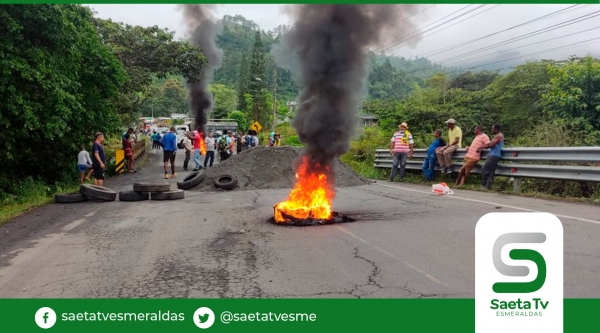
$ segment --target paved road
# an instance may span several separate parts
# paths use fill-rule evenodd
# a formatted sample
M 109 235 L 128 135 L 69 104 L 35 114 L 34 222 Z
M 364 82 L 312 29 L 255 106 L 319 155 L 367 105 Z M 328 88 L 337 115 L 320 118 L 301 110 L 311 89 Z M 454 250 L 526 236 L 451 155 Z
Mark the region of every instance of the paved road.
M 431 195 L 426 187 L 383 182 L 361 187 L 338 189 L 333 209 L 358 218 L 356 222 L 332 226 L 299 228 L 276 226 L 267 223 L 275 203 L 284 200 L 289 190 L 232 191 L 220 193 L 186 192 L 186 199 L 168 202 L 147 201 L 134 203 L 120 202 L 101 203 L 91 202 L 70 205 L 50 204 L 16 219 L 0 228 L 0 297 L 209 297 L 474 297 L 474 231 L 477 220 L 486 213 L 497 211 L 546 211 L 557 214 L 563 223 L 565 236 L 565 297 L 600 297 L 600 207 L 486 193 L 456 191 L 454 196 L 439 197 Z M 117 190 L 128 189 L 134 181 L 160 179 L 162 174 L 159 156 L 154 156 L 138 174 L 108 180 L 106 185 Z

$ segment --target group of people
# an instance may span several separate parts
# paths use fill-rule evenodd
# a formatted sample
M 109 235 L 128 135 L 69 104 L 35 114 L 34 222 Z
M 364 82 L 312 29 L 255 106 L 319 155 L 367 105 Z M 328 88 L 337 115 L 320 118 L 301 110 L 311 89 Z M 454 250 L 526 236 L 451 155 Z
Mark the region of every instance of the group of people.
M 483 131 L 483 127 L 479 126 L 474 127 L 475 137 L 470 146 L 466 146 L 466 155 L 456 181 L 456 186 L 462 186 L 472 170 L 477 164 L 481 158 L 482 149 L 489 149 L 488 155 L 481 171 L 482 178 L 481 183 L 483 188 L 491 190 L 496 168 L 501 158 L 501 153 L 504 143 L 504 138 L 499 124 L 494 124 L 490 131 L 495 135 L 491 140 Z M 448 119 L 445 123 L 449 129 L 447 141 L 442 138 L 442 130 L 437 128 L 434 132 L 434 139 L 427 150 L 427 155 L 424 160 L 422 168 L 427 181 L 434 181 L 436 162 L 440 165 L 442 174 L 452 174 L 452 156 L 457 150 L 462 148 L 462 131 L 454 119 Z M 389 181 L 393 181 L 397 173 L 402 182 L 408 158 L 412 158 L 414 141 L 412 135 L 408 130 L 408 123 L 399 124 L 399 131 L 395 132 L 390 141 L 390 153 L 394 159 Z
M 90 177 L 93 173 L 94 179 L 94 185 L 103 186 L 104 178 L 104 171 L 106 168 L 106 159 L 103 147 L 104 139 L 103 133 L 97 132 L 94 137 L 94 141 L 92 145 L 92 153 L 93 159 L 90 155 L 83 144 L 79 145 L 80 150 L 78 157 L 78 169 L 80 176 L 80 183 L 83 184 L 85 180 L 90 180 Z

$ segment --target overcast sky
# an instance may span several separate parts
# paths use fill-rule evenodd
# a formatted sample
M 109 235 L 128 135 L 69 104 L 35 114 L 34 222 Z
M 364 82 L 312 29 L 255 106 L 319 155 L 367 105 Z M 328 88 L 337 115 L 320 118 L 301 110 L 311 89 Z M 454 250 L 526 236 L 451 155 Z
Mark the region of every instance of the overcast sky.
M 417 14 L 410 18 L 414 27 L 405 32 L 406 38 L 414 37 L 411 41 L 420 40 L 412 49 L 404 44 L 388 49 L 386 53 L 407 57 L 426 56 L 437 62 L 442 62 L 448 66 L 467 67 L 519 57 L 523 58 L 498 63 L 493 67 L 502 68 L 529 60 L 544 59 L 564 59 L 572 55 L 584 56 L 588 54 L 600 57 L 600 15 L 600 5 L 528 5 L 421 5 Z M 149 26 L 156 25 L 176 31 L 178 36 L 183 36 L 185 28 L 181 21 L 181 13 L 175 5 L 90 5 L 100 17 L 135 25 Z M 217 17 L 239 14 L 255 22 L 264 30 L 269 30 L 281 24 L 291 24 L 290 20 L 282 11 L 282 5 L 261 5 L 217 5 Z M 504 45 L 492 46 L 512 38 L 516 38 L 557 24 L 557 29 Z M 493 33 L 498 34 L 456 48 L 439 54 L 432 54 Z M 565 10 L 548 17 L 504 32 L 500 31 L 553 13 L 562 9 Z M 547 50 L 562 47 L 579 42 L 583 45 L 541 53 Z M 489 46 L 490 50 L 478 50 Z M 565 27 L 560 24 L 574 23 Z M 570 34 L 574 35 L 562 38 L 558 38 Z M 453 63 L 451 57 L 457 57 Z M 471 55 L 467 52 L 478 52 Z M 537 52 L 541 54 L 528 55 Z

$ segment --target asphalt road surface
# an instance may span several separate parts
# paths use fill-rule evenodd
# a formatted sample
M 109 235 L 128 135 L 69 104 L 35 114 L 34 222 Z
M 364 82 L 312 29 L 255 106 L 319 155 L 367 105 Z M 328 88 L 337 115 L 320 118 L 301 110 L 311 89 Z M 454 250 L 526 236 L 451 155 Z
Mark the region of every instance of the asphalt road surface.
M 459 190 L 452 196 L 433 196 L 427 187 L 384 182 L 365 186 L 339 189 L 333 209 L 356 218 L 356 222 L 335 225 L 303 228 L 275 226 L 266 221 L 272 216 L 274 204 L 285 199 L 289 190 L 236 191 L 208 193 L 187 190 L 183 200 L 168 201 L 50 204 L 28 213 L 0 227 L 0 298 L 6 298 L 182 297 L 201 298 L 248 297 L 363 297 L 376 298 L 441 297 L 474 297 L 474 237 L 476 221 L 487 212 L 542 211 L 557 214 L 564 226 L 564 297 L 600 298 L 600 208 L 595 206 Z M 134 181 L 162 180 L 161 155 L 155 155 L 138 174 L 110 178 L 105 185 L 116 190 L 130 189 Z M 187 174 L 180 170 L 178 180 Z M 184 156 L 178 155 L 179 166 Z M 174 189 L 176 180 L 170 180 Z

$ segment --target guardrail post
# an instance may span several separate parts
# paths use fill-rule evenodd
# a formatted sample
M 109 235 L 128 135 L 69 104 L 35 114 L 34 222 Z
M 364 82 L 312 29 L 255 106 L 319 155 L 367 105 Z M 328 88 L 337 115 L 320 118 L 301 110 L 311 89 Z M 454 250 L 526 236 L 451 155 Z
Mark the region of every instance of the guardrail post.
M 124 151 L 125 150 L 120 149 L 115 151 L 115 171 L 117 174 L 124 173 L 125 168 Z
M 522 179 L 520 178 L 514 178 L 513 185 L 513 192 L 516 193 L 520 193 L 521 191 L 521 185 Z

